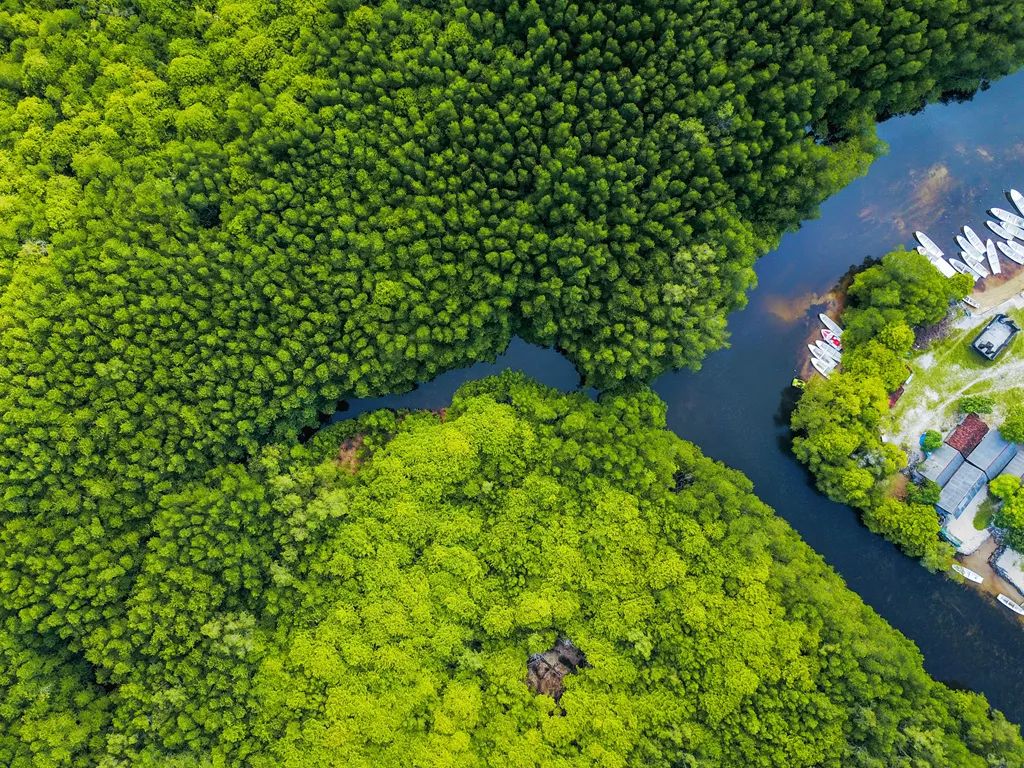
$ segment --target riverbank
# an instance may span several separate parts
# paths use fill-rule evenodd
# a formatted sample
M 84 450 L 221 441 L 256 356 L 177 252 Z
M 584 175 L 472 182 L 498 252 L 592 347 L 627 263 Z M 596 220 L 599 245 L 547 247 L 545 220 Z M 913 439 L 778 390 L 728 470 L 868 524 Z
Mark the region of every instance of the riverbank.
M 990 537 L 977 549 L 968 555 L 957 556 L 958 561 L 984 578 L 984 583 L 978 584 L 951 574 L 950 578 L 961 583 L 966 587 L 987 597 L 995 607 L 1005 612 L 1009 618 L 1024 628 L 1024 618 L 999 605 L 996 599 L 999 594 L 1003 594 L 1018 602 L 1024 600 L 1024 595 L 1017 588 L 994 569 L 990 561 L 1000 545 L 997 539 Z

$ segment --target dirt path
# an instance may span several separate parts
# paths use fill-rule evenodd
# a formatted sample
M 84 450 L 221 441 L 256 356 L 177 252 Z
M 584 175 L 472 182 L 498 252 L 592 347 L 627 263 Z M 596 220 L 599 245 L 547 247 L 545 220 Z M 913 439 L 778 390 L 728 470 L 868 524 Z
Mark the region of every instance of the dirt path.
M 929 429 L 940 428 L 945 431 L 953 427 L 952 423 L 937 425 L 936 420 L 943 417 L 968 389 L 974 389 L 979 383 L 992 382 L 998 380 L 1024 382 L 1024 358 L 1009 358 L 985 371 L 967 371 L 957 366 L 950 368 L 950 378 L 962 378 L 966 379 L 951 393 L 940 396 L 933 391 L 915 392 L 908 392 L 909 396 L 917 397 L 918 403 L 905 412 L 900 418 L 897 430 L 889 435 L 890 441 L 909 449 L 916 449 L 920 435 Z
M 919 436 L 930 428 L 946 432 L 955 425 L 955 405 L 967 390 L 978 391 L 979 386 L 988 383 L 1003 389 L 1014 387 L 1024 387 L 1024 356 L 1012 348 L 991 366 L 966 368 L 955 362 L 936 358 L 932 351 L 926 351 L 911 361 L 913 367 L 923 375 L 916 381 L 912 380 L 894 414 L 894 422 L 886 432 L 886 439 L 912 453 L 919 451 Z M 986 314 L 963 318 L 955 323 L 956 332 L 979 328 L 991 318 Z M 931 378 L 933 366 L 943 366 L 943 387 L 941 391 L 919 383 L 921 379 Z M 1013 302 L 1004 302 L 998 309 L 1005 311 L 1018 308 L 1023 303 L 1019 298 Z M 966 339 L 956 343 L 968 343 Z

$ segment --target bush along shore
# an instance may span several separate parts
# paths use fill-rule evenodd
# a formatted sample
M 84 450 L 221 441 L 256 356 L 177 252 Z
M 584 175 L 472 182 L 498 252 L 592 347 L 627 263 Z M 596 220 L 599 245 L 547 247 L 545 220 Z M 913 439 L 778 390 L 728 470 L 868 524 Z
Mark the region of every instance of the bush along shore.
M 899 250 L 886 255 L 880 262 L 857 275 L 850 286 L 840 322 L 843 326 L 843 367 L 828 379 L 817 377 L 808 384 L 791 418 L 794 454 L 812 471 L 819 489 L 831 499 L 858 508 L 867 527 L 897 544 L 907 554 L 921 559 L 928 568 L 937 570 L 947 567 L 953 554 L 952 547 L 939 538 L 940 523 L 935 510 L 936 488 L 926 485 L 904 487 L 899 474 L 908 462 L 903 450 L 882 440 L 882 427 L 889 416 L 890 394 L 896 392 L 911 373 L 907 363 L 915 341 L 915 329 L 922 329 L 941 321 L 950 310 L 950 303 L 969 294 L 970 279 L 962 275 L 945 279 L 924 256 L 912 251 Z

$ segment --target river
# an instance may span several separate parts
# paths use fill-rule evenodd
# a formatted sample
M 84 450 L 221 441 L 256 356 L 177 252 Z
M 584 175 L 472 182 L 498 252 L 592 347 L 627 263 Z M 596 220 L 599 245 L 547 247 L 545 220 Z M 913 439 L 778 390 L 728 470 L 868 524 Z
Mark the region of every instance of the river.
M 932 105 L 919 114 L 888 120 L 878 130 L 891 149 L 874 163 L 869 173 L 823 203 L 818 219 L 808 221 L 756 264 L 759 282 L 746 309 L 730 317 L 731 348 L 711 354 L 699 372 L 672 372 L 658 378 L 653 387 L 668 405 L 668 426 L 680 436 L 697 444 L 706 454 L 744 472 L 753 481 L 757 495 L 783 516 L 868 604 L 921 648 L 929 674 L 946 683 L 979 691 L 1016 723 L 1024 722 L 1024 687 L 1018 674 L 1024 666 L 1024 633 L 1007 611 L 940 575 L 932 574 L 863 527 L 853 509 L 830 502 L 814 489 L 810 476 L 789 452 L 788 412 L 794 393 L 789 385 L 819 308 L 813 304 L 851 267 L 869 256 L 880 256 L 901 243 L 912 246 L 912 230 L 922 229 L 951 254 L 953 236 L 964 223 L 983 233 L 987 207 L 1008 207 L 1002 191 L 1011 186 L 1024 189 L 1024 71 L 998 81 L 966 103 Z M 555 352 L 515 340 L 496 362 L 449 372 L 407 394 L 354 401 L 334 418 L 344 418 L 378 408 L 436 408 L 447 404 L 459 384 L 507 369 L 521 370 L 547 384 L 568 391 L 578 386 L 574 367 Z

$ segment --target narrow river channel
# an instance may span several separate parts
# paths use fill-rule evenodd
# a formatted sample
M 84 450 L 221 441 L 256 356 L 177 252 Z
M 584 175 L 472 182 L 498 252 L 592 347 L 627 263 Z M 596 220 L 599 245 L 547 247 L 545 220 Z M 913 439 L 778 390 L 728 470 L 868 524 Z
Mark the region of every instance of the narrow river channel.
M 1005 610 L 940 575 L 930 574 L 883 539 L 867 532 L 852 509 L 830 502 L 814 489 L 810 477 L 791 455 L 786 415 L 794 394 L 789 385 L 821 300 L 842 274 L 868 256 L 880 256 L 898 244 L 912 245 L 911 231 L 921 228 L 950 253 L 953 235 L 964 223 L 984 232 L 985 209 L 1005 205 L 1003 190 L 1013 185 L 1024 190 L 1024 71 L 999 81 L 967 103 L 930 106 L 920 114 L 890 120 L 879 127 L 891 151 L 874 164 L 868 174 L 822 204 L 820 216 L 784 238 L 780 247 L 758 262 L 759 287 L 751 294 L 749 307 L 730 318 L 732 347 L 709 356 L 700 372 L 666 373 L 655 382 L 655 389 L 668 405 L 668 426 L 680 436 L 696 443 L 706 454 L 744 472 L 754 483 L 757 494 L 783 516 L 868 604 L 921 647 L 928 671 L 940 681 L 981 691 L 1014 722 L 1024 722 L 1024 632 Z M 461 383 L 510 368 L 521 370 L 551 386 L 570 391 L 578 382 L 573 366 L 556 353 L 516 340 L 495 364 L 480 364 L 444 375 L 407 394 L 355 401 L 337 419 L 382 407 L 433 408 L 444 406 Z

